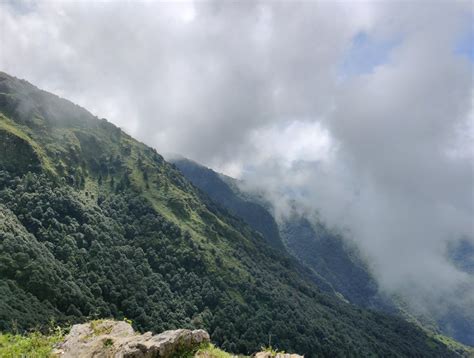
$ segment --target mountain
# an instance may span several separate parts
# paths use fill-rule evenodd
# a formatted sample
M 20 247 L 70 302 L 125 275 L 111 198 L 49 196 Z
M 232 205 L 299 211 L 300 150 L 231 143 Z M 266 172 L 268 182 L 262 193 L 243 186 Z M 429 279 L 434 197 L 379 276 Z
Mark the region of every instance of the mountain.
M 187 159 L 181 158 L 172 161 L 184 175 L 188 179 L 195 185 L 223 208 L 244 221 L 256 231 L 262 234 L 263 238 L 268 244 L 276 249 L 284 250 L 284 246 L 280 235 L 278 226 L 273 217 L 267 209 L 255 202 L 247 200 L 240 195 L 242 193 L 238 191 L 237 187 L 231 187 L 225 180 L 223 175 Z M 229 177 L 228 180 L 233 180 Z
M 153 149 L 137 141 L 106 120 L 99 119 L 75 104 L 39 89 L 24 81 L 0 72 L 0 331 L 19 331 L 45 326 L 52 320 L 64 325 L 96 318 L 131 319 L 137 330 L 160 332 L 166 329 L 185 328 L 204 328 L 211 334 L 211 340 L 229 352 L 252 353 L 267 343 L 271 334 L 272 344 L 280 349 L 305 353 L 305 357 L 390 356 L 450 357 L 456 354 L 414 325 L 396 317 L 359 308 L 319 289 L 312 278 L 313 274 L 280 249 L 271 247 L 261 234 L 223 209 L 194 186 L 171 164 L 167 162 Z
M 352 303 L 364 307 L 396 313 L 396 308 L 390 300 L 380 295 L 378 285 L 367 266 L 363 261 L 357 249 L 346 242 L 338 235 L 333 233 L 320 222 L 314 223 L 307 218 L 295 213 L 281 223 L 281 232 L 289 249 L 295 256 L 328 281 L 334 289 Z
M 380 297 L 376 282 L 354 248 L 345 243 L 340 236 L 332 233 L 321 223 L 313 223 L 295 210 L 277 223 L 271 212 L 270 205 L 265 205 L 262 199 L 243 192 L 239 188 L 238 182 L 234 179 L 223 175 L 190 160 L 182 158 L 172 160 L 173 164 L 182 172 L 187 179 L 207 194 L 217 203 L 234 215 L 240 218 L 254 229 L 262 234 L 267 242 L 272 243 L 278 242 L 278 247 L 284 242 L 286 249 L 315 273 L 316 282 L 319 286 L 327 291 L 340 293 L 347 300 L 362 307 L 395 311 L 389 302 Z
M 452 245 L 448 248 L 448 257 L 459 270 L 471 275 L 474 275 L 474 244 L 465 239 L 463 239 Z
M 412 310 L 398 297 L 394 299 L 381 294 L 376 281 L 356 248 L 337 234 L 328 229 L 325 225 L 316 219 L 310 219 L 306 216 L 299 214 L 297 208 L 290 208 L 291 212 L 277 221 L 273 218 L 271 205 L 258 194 L 242 191 L 237 180 L 221 174 L 185 158 L 171 160 L 191 182 L 207 194 L 217 203 L 234 215 L 242 219 L 254 229 L 261 232 L 268 242 L 281 241 L 289 253 L 314 272 L 313 281 L 323 290 L 341 295 L 350 302 L 361 307 L 368 308 L 393 314 L 399 314 L 411 321 L 420 322 L 434 332 L 441 332 L 471 346 L 474 344 L 473 310 L 467 313 L 464 305 L 457 306 L 451 305 L 446 311 L 430 315 L 426 312 L 421 314 Z M 467 240 L 463 240 L 449 248 L 449 257 L 459 269 L 469 274 L 473 274 L 474 248 Z M 265 227 L 277 227 L 279 231 L 264 231 L 253 219 L 255 210 L 247 210 L 258 206 L 258 212 L 266 212 L 260 217 L 265 217 L 267 223 Z

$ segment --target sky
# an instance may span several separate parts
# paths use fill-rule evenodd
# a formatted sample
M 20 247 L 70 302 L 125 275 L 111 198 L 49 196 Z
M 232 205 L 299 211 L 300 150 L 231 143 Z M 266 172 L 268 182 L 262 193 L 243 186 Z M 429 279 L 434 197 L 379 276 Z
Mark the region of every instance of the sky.
M 446 248 L 462 238 L 474 243 L 474 117 L 473 64 L 474 22 L 472 2 L 451 0 L 349 1 L 179 1 L 167 2 L 145 1 L 4 1 L 0 2 L 0 69 L 69 99 L 117 125 L 162 153 L 177 153 L 232 176 L 244 179 L 251 189 L 265 190 L 280 218 L 288 214 L 288 202 L 295 199 L 306 212 L 316 212 L 328 226 L 342 231 L 362 249 L 383 289 L 403 295 L 415 305 L 441 310 L 453 304 L 471 308 L 474 304 L 474 278 L 456 267 L 446 258 Z

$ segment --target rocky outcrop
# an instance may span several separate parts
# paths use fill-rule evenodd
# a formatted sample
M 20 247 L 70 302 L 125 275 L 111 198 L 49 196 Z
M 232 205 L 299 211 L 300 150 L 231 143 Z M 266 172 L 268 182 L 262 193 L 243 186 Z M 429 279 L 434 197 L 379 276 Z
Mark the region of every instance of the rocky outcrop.
M 100 320 L 82 324 L 74 325 L 64 341 L 54 351 L 55 357 L 68 358 L 143 358 L 167 358 L 175 356 L 183 356 L 196 350 L 201 344 L 209 342 L 209 334 L 201 329 L 192 331 L 185 329 L 166 331 L 155 336 L 150 332 L 143 334 L 137 334 L 127 322 L 108 320 Z
M 281 353 L 276 353 L 276 354 L 268 352 L 260 352 L 255 354 L 255 358 L 305 358 L 302 356 L 297 354 Z

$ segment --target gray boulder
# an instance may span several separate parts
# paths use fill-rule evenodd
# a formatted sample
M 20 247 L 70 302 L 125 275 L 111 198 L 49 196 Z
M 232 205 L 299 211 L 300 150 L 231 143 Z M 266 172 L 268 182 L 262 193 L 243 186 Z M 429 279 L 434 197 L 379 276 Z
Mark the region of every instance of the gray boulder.
M 192 330 L 183 329 L 166 331 L 155 336 L 150 332 L 143 334 L 136 334 L 130 324 L 125 322 L 109 320 L 100 320 L 82 324 L 74 325 L 64 341 L 57 347 L 53 353 L 56 357 L 69 358 L 143 358 L 166 358 L 183 355 L 187 352 L 194 352 L 201 344 L 210 342 L 209 334 L 202 330 Z
M 256 353 L 254 357 L 257 358 L 303 358 L 305 357 L 297 354 L 281 353 L 275 353 L 275 354 L 268 352 L 258 352 L 260 353 Z

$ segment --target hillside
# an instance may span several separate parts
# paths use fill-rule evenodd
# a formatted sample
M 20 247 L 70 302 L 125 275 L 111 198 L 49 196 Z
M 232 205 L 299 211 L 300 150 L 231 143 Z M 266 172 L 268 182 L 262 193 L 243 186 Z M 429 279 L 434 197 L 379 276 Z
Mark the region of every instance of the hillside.
M 185 176 L 190 181 L 224 209 L 228 210 L 232 214 L 242 219 L 255 230 L 260 233 L 268 244 L 277 249 L 284 249 L 283 243 L 279 233 L 278 226 L 273 217 L 266 209 L 257 203 L 247 200 L 236 194 L 235 189 L 228 185 L 223 179 L 221 175 L 213 171 L 187 159 L 182 158 L 177 160 L 171 160 Z
M 355 249 L 350 247 L 337 235 L 332 233 L 321 223 L 312 223 L 306 218 L 298 214 L 296 210 L 278 223 L 271 213 L 271 208 L 267 209 L 261 202 L 261 200 L 241 191 L 236 180 L 225 176 L 187 159 L 182 158 L 172 161 L 181 171 L 187 179 L 207 194 L 217 203 L 234 215 L 242 219 L 255 230 L 261 232 L 267 242 L 284 242 L 286 250 L 312 270 L 317 278 L 316 282 L 321 287 L 330 292 L 337 292 L 352 303 L 364 307 L 394 311 L 394 307 L 379 295 L 377 285 L 367 268 L 359 257 Z M 265 228 L 272 227 L 271 231 Z
M 266 343 L 271 333 L 273 345 L 284 350 L 305 353 L 305 357 L 328 356 L 410 356 L 449 357 L 455 354 L 413 325 L 398 318 L 357 308 L 318 288 L 311 278 L 312 274 L 281 250 L 271 248 L 261 235 L 217 205 L 184 178 L 181 173 L 151 148 L 135 140 L 118 128 L 68 101 L 38 89 L 25 81 L 0 72 L 0 331 L 15 331 L 44 326 L 52 319 L 61 324 L 108 317 L 132 319 L 137 330 L 158 332 L 176 328 L 204 328 L 211 334 L 211 340 L 229 352 L 244 353 L 253 352 Z
M 432 332 L 440 332 L 459 341 L 472 346 L 473 342 L 473 313 L 466 312 L 463 306 L 450 306 L 448 310 L 433 315 L 421 314 L 408 307 L 401 297 L 387 297 L 379 292 L 378 285 L 357 249 L 339 235 L 332 232 L 316 219 L 311 220 L 301 214 L 295 209 L 277 222 L 271 214 L 271 205 L 255 193 L 242 191 L 237 180 L 221 174 L 185 158 L 180 158 L 172 161 L 193 184 L 210 196 L 213 200 L 231 213 L 244 221 L 254 229 L 262 233 L 268 242 L 275 240 L 283 242 L 286 250 L 302 263 L 314 272 L 313 281 L 323 290 L 340 294 L 348 301 L 358 306 L 401 315 L 407 319 L 428 328 Z M 462 271 L 472 275 L 474 249 L 467 240 L 461 240 L 458 245 L 451 246 L 448 254 L 453 263 Z M 265 218 L 266 226 L 276 227 L 279 231 L 265 231 L 260 225 L 255 223 L 256 212 L 265 212 L 261 217 Z M 253 208 L 258 207 L 258 211 Z

